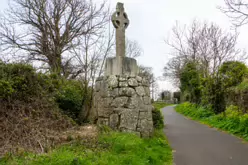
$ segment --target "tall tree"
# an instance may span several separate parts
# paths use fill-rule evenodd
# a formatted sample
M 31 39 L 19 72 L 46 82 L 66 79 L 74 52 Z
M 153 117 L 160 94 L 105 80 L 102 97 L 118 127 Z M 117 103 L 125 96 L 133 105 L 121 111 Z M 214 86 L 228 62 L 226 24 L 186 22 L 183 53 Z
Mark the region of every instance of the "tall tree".
M 151 97 L 154 101 L 155 97 L 155 94 L 157 86 L 158 86 L 156 82 L 156 79 L 152 71 L 153 70 L 152 67 L 139 66 L 139 76 L 144 77 L 148 79 L 151 91 L 150 94 L 151 92 Z
M 10 4 L 9 9 L 3 17 L 2 15 L 2 20 L 0 24 L 0 43 L 3 50 L 10 51 L 13 53 L 20 51 L 26 55 L 24 59 L 34 61 L 32 60 L 39 61 L 48 65 L 51 72 L 53 72 L 59 75 L 65 74 L 67 73 L 62 73 L 74 57 L 69 54 L 74 48 L 81 44 L 80 37 L 87 35 L 98 35 L 104 27 L 108 20 L 108 11 L 106 8 L 105 2 L 96 5 L 91 0 L 13 0 Z
M 197 63 L 192 62 L 188 62 L 184 67 L 180 75 L 180 88 L 183 93 L 185 93 L 186 92 L 188 97 L 187 100 L 194 103 L 200 103 L 201 99 L 201 93 L 200 89 L 201 83 L 200 78 L 201 80 L 201 73 L 199 69 L 198 71 L 197 64 Z
M 93 36 L 89 34 L 84 36 L 82 39 L 82 43 L 74 52 L 76 56 L 78 64 L 79 67 L 82 72 L 82 73 L 77 75 L 83 80 L 84 88 L 84 96 L 82 101 L 83 109 L 81 112 L 80 116 L 82 120 L 87 120 L 89 116 L 89 112 L 91 108 L 92 104 L 93 96 L 93 92 L 94 85 L 96 78 L 101 76 L 103 72 L 104 67 L 104 63 L 107 57 L 111 56 L 113 53 L 114 42 L 113 41 L 114 37 L 113 32 L 110 28 L 108 33 L 104 33 L 103 31 L 102 35 L 97 36 Z

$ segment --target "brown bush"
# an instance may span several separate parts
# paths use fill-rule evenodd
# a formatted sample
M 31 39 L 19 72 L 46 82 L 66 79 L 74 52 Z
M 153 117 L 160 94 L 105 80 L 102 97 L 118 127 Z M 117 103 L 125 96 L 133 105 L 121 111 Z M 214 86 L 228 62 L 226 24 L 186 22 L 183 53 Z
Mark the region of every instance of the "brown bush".
M 30 102 L 19 101 L 17 100 L 9 102 L 8 101 L 0 100 L 0 156 L 8 152 L 15 153 L 21 150 L 25 151 L 40 152 L 45 152 L 51 147 L 55 145 L 60 142 L 59 135 L 61 134 L 69 128 L 73 128 L 74 125 L 71 119 L 65 116 L 60 113 L 57 107 L 54 103 L 49 101 L 45 97 L 40 99 L 34 99 Z

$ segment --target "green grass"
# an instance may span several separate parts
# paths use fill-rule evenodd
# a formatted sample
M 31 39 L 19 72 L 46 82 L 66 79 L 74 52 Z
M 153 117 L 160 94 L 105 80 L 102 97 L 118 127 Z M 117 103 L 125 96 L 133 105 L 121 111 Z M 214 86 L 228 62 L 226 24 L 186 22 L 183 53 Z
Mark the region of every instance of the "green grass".
M 149 139 L 143 139 L 133 134 L 127 133 L 122 133 L 114 132 L 104 133 L 100 135 L 98 143 L 87 147 L 79 141 L 71 143 L 72 144 L 63 145 L 53 150 L 46 154 L 37 155 L 30 153 L 25 153 L 20 156 L 16 156 L 6 155 L 4 158 L 0 159 L 0 165 L 11 165 L 172 165 L 172 154 L 171 149 L 164 134 L 162 130 L 158 130 L 154 132 L 154 137 Z
M 154 102 L 153 105 L 155 108 L 160 109 L 161 109 L 167 106 L 171 105 L 172 104 L 168 104 L 163 102 Z
M 242 138 L 246 140 L 248 140 L 248 114 L 243 114 L 243 113 L 239 111 L 238 107 L 234 106 L 229 106 L 224 113 L 219 114 L 217 115 L 213 113 L 210 109 L 201 107 L 187 102 L 182 104 L 181 104 L 176 107 L 176 111 L 184 115 L 189 117 L 194 120 L 197 120 L 212 127 L 218 128 L 218 129 L 226 131 L 232 134 Z

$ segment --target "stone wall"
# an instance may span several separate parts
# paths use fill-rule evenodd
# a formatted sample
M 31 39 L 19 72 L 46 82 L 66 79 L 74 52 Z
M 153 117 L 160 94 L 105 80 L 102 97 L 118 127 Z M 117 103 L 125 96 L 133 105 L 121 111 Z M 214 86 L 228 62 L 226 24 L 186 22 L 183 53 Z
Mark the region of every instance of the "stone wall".
M 117 76 L 112 75 L 98 78 L 95 85 L 94 102 L 93 110 L 97 118 L 97 123 L 100 125 L 105 125 L 109 126 L 113 129 L 118 130 L 125 132 L 133 132 L 143 137 L 147 137 L 151 136 L 153 131 L 152 112 L 153 107 L 151 104 L 150 94 L 149 83 L 146 79 L 138 76 Z

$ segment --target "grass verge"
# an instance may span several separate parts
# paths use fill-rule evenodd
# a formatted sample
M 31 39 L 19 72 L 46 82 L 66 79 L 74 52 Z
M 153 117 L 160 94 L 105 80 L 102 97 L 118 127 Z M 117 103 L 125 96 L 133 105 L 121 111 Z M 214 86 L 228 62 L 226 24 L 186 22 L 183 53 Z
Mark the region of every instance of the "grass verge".
M 161 109 L 167 106 L 171 105 L 172 104 L 168 104 L 163 102 L 154 102 L 153 105 L 154 107 L 160 110 Z
M 153 138 L 147 139 L 143 139 L 133 134 L 127 133 L 112 132 L 104 133 L 100 135 L 98 140 L 95 144 L 87 145 L 79 141 L 75 142 L 65 145 L 63 145 L 45 154 L 37 155 L 30 153 L 23 153 L 19 156 L 15 156 L 7 155 L 0 160 L 0 164 L 9 165 L 63 165 L 118 165 L 116 164 L 125 165 L 172 165 L 172 157 L 171 148 L 170 148 L 162 130 L 156 130 Z
M 234 106 L 229 106 L 224 113 L 222 113 L 217 115 L 213 113 L 210 109 L 201 107 L 187 102 L 179 105 L 175 108 L 177 112 L 189 117 L 194 120 L 200 121 L 201 123 L 209 125 L 209 126 L 217 128 L 221 130 L 225 131 L 242 138 L 247 141 L 248 141 L 248 114 L 243 114 L 243 113 L 239 111 L 238 107 Z

